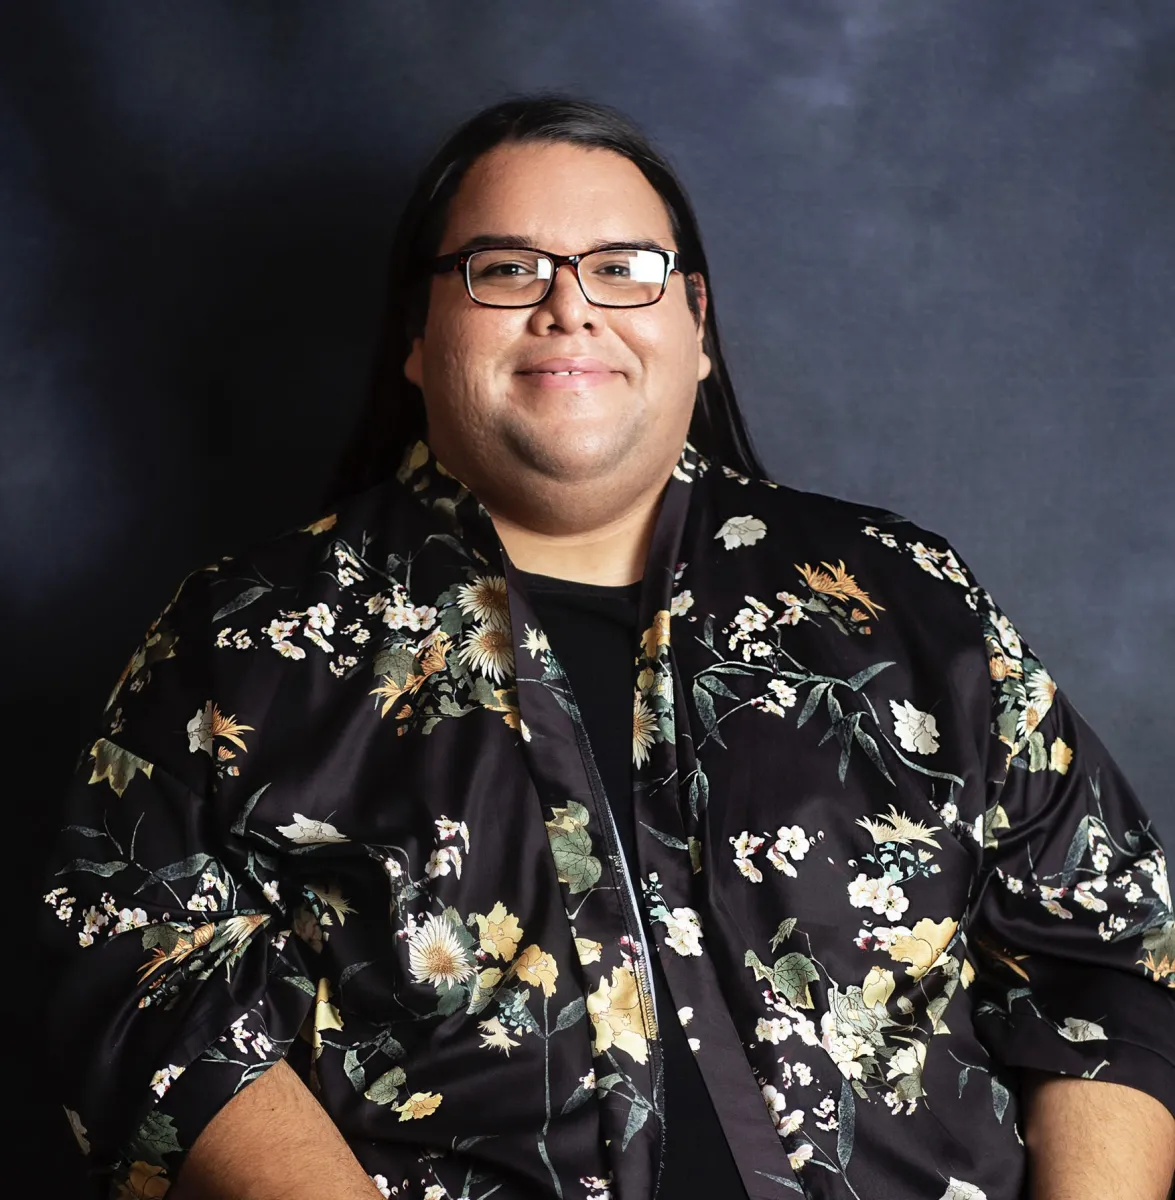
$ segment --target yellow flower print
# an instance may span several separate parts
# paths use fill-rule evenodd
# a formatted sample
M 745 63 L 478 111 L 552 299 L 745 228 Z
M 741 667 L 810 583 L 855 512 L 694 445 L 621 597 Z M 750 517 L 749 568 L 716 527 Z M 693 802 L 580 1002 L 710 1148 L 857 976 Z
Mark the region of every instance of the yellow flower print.
M 587 995 L 587 1011 L 593 1026 L 594 1039 L 593 1051 L 596 1056 L 601 1055 L 614 1046 L 642 1065 L 647 1062 L 647 1041 L 636 980 L 630 966 L 613 967 L 610 982 L 607 976 L 602 977 L 596 991 Z
M 807 564 L 802 567 L 795 563 L 795 569 L 800 572 L 811 591 L 832 596 L 843 601 L 856 600 L 874 617 L 885 611 L 883 607 L 872 602 L 867 593 L 859 587 L 854 578 L 846 569 L 844 561 L 840 560 L 836 567 L 826 561 L 819 564 L 827 570 L 814 568 Z
M 330 1002 L 332 995 L 329 980 L 325 977 L 320 979 L 317 985 L 312 1043 L 313 1047 L 313 1056 L 316 1060 L 321 1055 L 323 1046 L 322 1031 L 330 1029 L 337 1030 L 344 1029 L 339 1009 Z
M 975 970 L 970 960 L 964 959 L 960 972 L 960 983 L 965 990 L 969 988 L 975 977 Z
M 510 1037 L 508 1031 L 499 1018 L 496 1017 L 477 1022 L 482 1032 L 482 1048 L 494 1048 L 502 1050 L 509 1057 L 510 1050 L 520 1045 L 520 1042 Z
M 894 990 L 895 985 L 892 971 L 875 966 L 870 969 L 862 985 L 862 998 L 864 1003 L 871 1008 L 884 1008 Z
M 920 980 L 934 966 L 955 933 L 957 922 L 948 917 L 937 923 L 928 918 L 923 918 L 916 923 L 910 933 L 898 936 L 890 944 L 889 953 L 895 961 L 908 963 L 906 974 Z
M 653 685 L 655 677 L 654 673 L 651 668 L 645 667 L 639 674 L 637 678 L 637 688 L 641 694 L 648 694 Z
M 305 532 L 317 536 L 334 528 L 337 522 L 337 514 L 331 514 L 320 519 L 302 528 L 301 532 Z
M 1073 751 L 1060 737 L 1051 742 L 1049 768 L 1062 775 L 1067 774 L 1073 758 Z
M 642 647 L 645 657 L 651 659 L 657 659 L 659 647 L 668 645 L 670 640 L 669 630 L 670 620 L 670 610 L 660 610 L 654 616 L 652 625 L 644 633 L 642 637 Z
M 498 901 L 487 915 L 475 914 L 478 927 L 481 948 L 483 952 L 508 961 L 512 960 L 517 952 L 519 942 L 523 935 L 523 930 L 515 916 L 507 911 L 503 903 Z
M 578 936 L 574 939 L 578 957 L 581 965 L 588 965 L 601 961 L 602 943 Z
M 163 1167 L 143 1161 L 137 1161 L 132 1164 L 126 1182 L 121 1185 L 118 1194 L 118 1200 L 158 1200 L 166 1194 L 170 1187 L 170 1182 L 167 1178 Z
M 192 754 L 202 750 L 212 756 L 214 738 L 222 737 L 230 741 L 243 751 L 248 751 L 245 742 L 240 735 L 245 732 L 255 730 L 252 726 L 237 722 L 235 716 L 222 714 L 214 702 L 210 700 L 188 722 L 186 728 L 189 740 L 189 749 Z
M 514 965 L 517 976 L 525 983 L 541 987 L 544 994 L 548 998 L 555 993 L 558 968 L 553 957 L 540 949 L 538 945 L 532 944 L 525 949 Z
M 417 1092 L 412 1094 L 402 1103 L 392 1107 L 400 1114 L 399 1118 L 401 1122 L 414 1119 L 420 1119 L 432 1115 L 442 1103 L 443 1095 L 438 1093 L 426 1092 Z

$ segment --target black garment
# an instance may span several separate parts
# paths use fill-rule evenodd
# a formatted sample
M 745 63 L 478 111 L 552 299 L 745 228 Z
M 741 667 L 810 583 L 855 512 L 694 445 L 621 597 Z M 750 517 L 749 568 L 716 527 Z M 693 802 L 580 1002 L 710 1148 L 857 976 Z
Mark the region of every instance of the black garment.
M 619 587 L 598 586 L 523 573 L 525 584 L 549 642 L 570 682 L 630 870 L 637 861 L 632 786 L 632 676 L 639 617 L 640 583 Z M 658 1195 L 666 1200 L 688 1200 L 692 1198 L 739 1200 L 747 1195 L 682 1026 L 672 1009 L 669 987 L 658 955 L 652 950 L 654 934 L 645 919 L 644 925 L 657 1000 L 664 1069 L 665 1111 L 665 1158 Z

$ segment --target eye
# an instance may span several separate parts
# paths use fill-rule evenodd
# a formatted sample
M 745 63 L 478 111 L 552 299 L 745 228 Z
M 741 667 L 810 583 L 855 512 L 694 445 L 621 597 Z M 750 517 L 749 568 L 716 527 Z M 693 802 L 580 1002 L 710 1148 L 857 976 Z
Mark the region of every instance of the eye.
M 631 278 L 630 262 L 626 259 L 613 259 L 593 265 L 592 274 L 608 279 L 626 279 Z
M 497 261 L 484 263 L 473 263 L 472 272 L 477 278 L 517 278 L 534 273 L 534 264 L 515 261 Z

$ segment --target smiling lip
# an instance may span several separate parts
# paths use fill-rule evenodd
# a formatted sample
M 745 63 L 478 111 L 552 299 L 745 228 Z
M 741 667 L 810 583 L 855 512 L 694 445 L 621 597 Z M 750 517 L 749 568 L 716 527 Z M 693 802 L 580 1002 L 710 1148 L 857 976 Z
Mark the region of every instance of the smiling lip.
M 529 382 L 541 388 L 566 389 L 578 389 L 598 386 L 610 382 L 621 373 L 603 361 L 592 358 L 554 358 L 531 364 L 516 372 Z

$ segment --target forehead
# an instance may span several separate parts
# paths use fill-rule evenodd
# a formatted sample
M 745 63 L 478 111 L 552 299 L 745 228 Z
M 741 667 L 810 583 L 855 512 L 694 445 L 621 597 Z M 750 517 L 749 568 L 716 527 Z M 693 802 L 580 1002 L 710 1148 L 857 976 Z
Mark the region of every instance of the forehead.
M 597 243 L 647 238 L 673 249 L 672 224 L 663 200 L 634 163 L 613 151 L 556 143 L 502 144 L 473 162 L 451 203 L 441 253 L 452 251 L 474 237 L 497 234 L 527 237 L 540 247 L 559 253 L 575 253 Z

